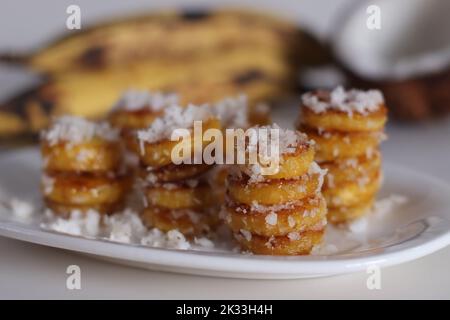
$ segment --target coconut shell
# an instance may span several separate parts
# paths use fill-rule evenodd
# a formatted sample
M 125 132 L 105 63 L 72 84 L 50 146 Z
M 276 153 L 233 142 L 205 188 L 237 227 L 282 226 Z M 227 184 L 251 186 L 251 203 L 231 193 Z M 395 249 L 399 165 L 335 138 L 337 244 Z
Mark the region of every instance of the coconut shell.
M 401 80 L 384 80 L 370 81 L 357 76 L 347 69 L 345 72 L 349 79 L 349 85 L 364 88 L 379 88 L 384 94 L 389 111 L 395 119 L 403 121 L 417 121 L 436 118 L 450 113 L 450 68 L 445 71 L 433 74 Z M 341 66 L 344 70 L 347 68 Z

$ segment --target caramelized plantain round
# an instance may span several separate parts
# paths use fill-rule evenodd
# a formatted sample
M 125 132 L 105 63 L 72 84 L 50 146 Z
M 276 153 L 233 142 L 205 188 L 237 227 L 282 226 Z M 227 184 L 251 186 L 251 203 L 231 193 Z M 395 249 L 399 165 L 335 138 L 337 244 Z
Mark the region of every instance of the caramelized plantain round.
M 379 171 L 370 177 L 361 181 L 357 181 L 347 182 L 340 185 L 337 185 L 333 188 L 324 188 L 322 192 L 327 202 L 329 208 L 341 207 L 342 206 L 346 207 L 350 207 L 366 201 L 370 201 L 378 191 L 380 187 L 381 183 L 381 171 Z
M 334 161 L 321 163 L 321 167 L 328 170 L 327 174 L 325 178 L 324 188 L 334 188 L 335 186 L 344 184 L 353 181 L 368 179 L 367 177 L 373 177 L 377 172 L 381 170 L 381 153 L 378 149 L 369 159 L 366 155 L 356 158 L 352 158 L 342 159 Z
M 287 202 L 300 200 L 304 198 L 312 196 L 320 190 L 320 178 L 319 174 L 305 174 L 296 179 L 290 179 L 268 180 L 256 183 L 248 183 L 248 177 L 242 176 L 243 177 L 228 176 L 228 194 L 234 202 L 244 204 L 251 205 L 255 202 L 262 205 L 273 205 Z
M 300 120 L 300 124 L 317 129 L 319 128 L 328 131 L 354 132 L 382 131 L 387 120 L 387 109 L 385 106 L 381 106 L 378 110 L 366 115 L 355 113 L 351 115 L 342 111 L 330 110 L 320 113 L 316 113 L 308 108 L 303 106 Z
M 326 219 L 327 209 L 325 200 L 321 194 L 313 197 L 296 202 L 281 207 L 273 206 L 271 211 L 268 206 L 263 212 L 261 208 L 256 208 L 244 205 L 228 205 L 227 207 L 225 220 L 229 226 L 235 233 L 242 229 L 247 230 L 253 234 L 267 237 L 274 236 L 282 236 L 294 231 L 301 232 L 308 230 L 321 230 L 326 224 Z
M 141 163 L 152 168 L 159 168 L 173 163 L 172 158 L 172 151 L 181 141 L 164 140 L 151 143 L 145 142 L 141 142 L 136 138 L 129 143 L 130 148 L 137 154 L 139 155 Z M 213 118 L 203 122 L 202 128 L 203 132 L 209 129 L 221 129 L 221 125 L 219 119 Z M 194 134 L 191 134 L 191 139 L 182 139 L 183 143 L 186 143 L 186 148 L 191 150 L 192 154 L 195 152 Z M 207 141 L 203 141 L 202 146 L 204 147 L 210 143 Z
M 212 165 L 202 164 L 182 164 L 178 165 L 172 164 L 156 169 L 152 170 L 148 170 L 145 168 L 141 167 L 139 171 L 139 175 L 142 180 L 146 183 L 163 182 L 175 182 L 180 181 L 186 179 L 198 177 L 212 168 Z
M 226 179 L 229 172 L 229 166 L 225 165 L 218 165 L 213 167 L 213 169 L 209 171 L 206 175 L 206 177 L 210 186 L 210 190 L 216 199 L 219 204 L 223 204 L 225 200 L 226 190 Z
M 113 204 L 122 201 L 130 188 L 131 183 L 128 176 L 118 176 L 106 174 L 74 173 L 47 173 L 42 180 L 42 189 L 45 199 L 61 204 L 86 206 L 106 204 Z
M 164 208 L 173 209 L 199 208 L 212 206 L 217 204 L 217 200 L 210 191 L 210 187 L 205 183 L 199 182 L 196 180 L 192 180 L 193 183 L 198 183 L 198 185 L 189 185 L 189 181 L 185 182 L 170 183 L 158 184 L 146 187 L 144 192 L 149 206 L 156 206 Z
M 162 115 L 163 111 L 154 111 L 148 108 L 143 108 L 136 110 L 125 110 L 121 109 L 115 110 L 109 114 L 108 119 L 112 126 L 120 129 L 123 131 L 127 131 L 141 129 L 148 127 L 156 118 Z
M 52 201 L 48 199 L 44 199 L 45 205 L 54 213 L 65 218 L 69 218 L 72 212 L 77 211 L 84 213 L 90 210 L 93 210 L 101 214 L 112 214 L 119 211 L 123 209 L 124 203 L 122 200 L 115 203 L 105 203 L 85 205 L 81 205 L 65 204 Z
M 264 179 L 294 179 L 306 173 L 314 159 L 315 154 L 314 149 L 311 145 L 307 144 L 300 144 L 293 153 L 284 154 L 280 155 L 280 159 L 278 173 L 269 175 L 263 175 Z M 242 171 L 246 174 L 250 176 L 252 175 L 251 165 L 246 164 L 241 166 Z
M 316 161 L 321 162 L 334 161 L 332 160 L 359 157 L 367 154 L 369 155 L 377 149 L 381 140 L 382 134 L 378 132 L 354 132 L 344 133 L 335 131 L 331 132 L 325 131 L 320 133 L 316 130 L 303 127 L 303 130 L 307 133 L 308 137 L 315 141 L 316 157 Z
M 334 224 L 339 224 L 348 222 L 358 218 L 362 216 L 370 210 L 373 205 L 374 199 L 373 197 L 352 206 L 346 206 L 332 207 L 328 209 L 328 216 L 327 214 L 328 221 Z
M 118 169 L 122 163 L 122 148 L 120 144 L 116 142 L 108 142 L 98 138 L 92 140 L 72 145 L 68 143 L 59 143 L 55 145 L 51 145 L 46 142 L 42 142 L 41 148 L 44 170 L 72 172 L 99 172 L 112 171 Z
M 210 212 L 205 212 L 187 209 L 168 209 L 157 207 L 148 207 L 143 210 L 141 214 L 141 218 L 145 225 L 149 227 L 154 227 L 166 232 L 175 229 L 179 230 L 182 233 L 187 236 L 198 236 L 207 234 L 216 227 L 219 223 L 218 215 L 211 214 Z
M 306 231 L 301 233 L 295 232 L 291 233 L 287 236 L 271 237 L 264 237 L 256 235 L 245 236 L 241 233 L 235 233 L 235 237 L 243 249 L 257 254 L 268 255 L 305 255 L 310 253 L 315 245 L 319 244 L 323 241 L 324 229 L 320 230 L 314 231 Z

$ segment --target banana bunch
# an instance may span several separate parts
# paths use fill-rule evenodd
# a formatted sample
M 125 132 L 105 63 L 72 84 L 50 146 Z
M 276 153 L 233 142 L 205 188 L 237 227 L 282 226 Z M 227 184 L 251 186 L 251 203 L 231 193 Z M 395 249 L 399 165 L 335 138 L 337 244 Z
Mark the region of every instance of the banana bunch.
M 0 105 L 0 137 L 9 137 L 38 131 L 47 125 L 53 115 L 71 114 L 92 118 L 102 118 L 124 90 L 131 88 L 174 92 L 178 93 L 184 103 L 196 103 L 213 102 L 226 96 L 241 93 L 247 94 L 251 105 L 272 100 L 293 92 L 296 88 L 298 72 L 302 66 L 322 63 L 328 59 L 327 52 L 315 39 L 292 23 L 267 15 L 244 11 L 221 10 L 212 12 L 198 11 L 163 12 L 143 16 L 126 18 L 96 25 L 77 33 L 72 33 L 31 54 L 23 56 L 0 56 L 0 61 L 22 65 L 42 75 L 42 84 Z

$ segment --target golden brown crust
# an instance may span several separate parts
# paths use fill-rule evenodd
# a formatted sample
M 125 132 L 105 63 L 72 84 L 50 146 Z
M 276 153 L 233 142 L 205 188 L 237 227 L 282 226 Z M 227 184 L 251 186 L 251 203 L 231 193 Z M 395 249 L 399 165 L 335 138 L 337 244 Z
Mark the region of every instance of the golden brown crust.
M 377 172 L 381 170 L 381 152 L 377 149 L 369 159 L 366 155 L 356 158 L 350 158 L 321 163 L 321 168 L 328 170 L 327 174 L 325 178 L 324 188 L 330 188 L 350 182 L 366 179 L 369 177 L 373 177 Z
M 319 132 L 313 129 L 303 127 L 303 129 L 310 139 L 315 140 L 316 158 L 315 156 L 316 161 L 321 162 L 332 161 L 336 159 L 343 159 L 363 156 L 364 155 L 376 150 L 383 136 L 383 134 L 379 132 L 349 132 L 347 133 L 335 131 L 328 132 L 328 131 Z
M 97 174 L 97 175 L 86 173 L 81 174 L 77 173 L 46 173 L 42 181 L 42 190 L 45 198 L 53 202 L 68 205 L 86 206 L 86 207 L 104 204 L 113 204 L 122 201 L 130 188 L 131 183 L 129 177 L 125 175 L 121 176 L 117 176 L 105 174 Z
M 225 220 L 232 231 L 237 232 L 242 229 L 247 230 L 253 234 L 269 237 L 272 236 L 281 236 L 286 235 L 292 231 L 301 232 L 308 230 L 313 230 L 322 229 L 326 223 L 326 219 L 327 209 L 325 200 L 321 194 L 289 205 L 284 208 L 266 211 L 258 211 L 249 206 L 241 205 L 228 205 Z M 274 224 L 269 224 L 268 216 L 276 214 L 276 220 Z
M 247 238 L 240 233 L 234 236 L 244 250 L 248 250 L 256 254 L 271 255 L 305 255 L 310 253 L 314 246 L 319 244 L 323 241 L 324 229 L 321 230 L 313 231 L 306 231 L 302 233 L 298 233 L 298 239 L 295 237 L 284 236 L 276 237 L 264 237 L 256 235 L 252 235 L 251 238 Z
M 71 145 L 67 143 L 59 143 L 55 145 L 49 145 L 46 141 L 42 141 L 41 148 L 44 170 L 60 171 L 71 172 L 69 171 L 82 172 L 103 172 L 117 170 L 121 165 L 122 149 L 120 144 L 116 142 L 109 142 L 99 139 L 94 139 L 82 143 Z
M 120 129 L 123 131 L 142 129 L 147 127 L 158 117 L 162 115 L 163 111 L 153 111 L 148 108 L 144 108 L 136 110 L 115 110 L 109 114 L 108 119 L 112 126 Z
M 343 206 L 346 207 L 350 207 L 358 204 L 363 202 L 367 202 L 371 200 L 375 195 L 378 191 L 381 185 L 382 175 L 380 170 L 376 174 L 370 177 L 364 181 L 356 181 L 344 183 L 340 185 L 337 185 L 333 188 L 324 188 L 323 194 L 327 202 L 329 208 L 334 208 Z
M 77 211 L 83 213 L 87 213 L 89 210 L 93 210 L 101 214 L 105 214 L 109 215 L 119 211 L 123 209 L 124 204 L 123 200 L 115 203 L 107 203 L 84 205 L 77 205 L 65 204 L 52 201 L 48 199 L 44 199 L 45 204 L 47 208 L 51 209 L 53 213 L 57 214 L 57 215 L 65 218 L 69 218 L 72 212 Z
M 190 186 L 184 182 L 178 182 L 174 183 L 169 183 L 158 185 L 147 186 L 144 191 L 146 199 L 147 199 L 149 206 L 156 206 L 164 208 L 173 209 L 199 208 L 212 206 L 217 204 L 217 200 L 212 193 L 209 186 L 205 183 L 201 182 L 195 186 Z
M 273 205 L 292 201 L 296 201 L 314 195 L 320 188 L 320 178 L 318 174 L 309 175 L 308 173 L 296 179 L 287 179 L 271 180 L 255 183 L 248 183 L 248 178 L 244 177 L 244 176 L 240 178 L 231 176 L 228 177 L 228 194 L 234 202 L 250 205 L 255 202 L 262 205 Z
M 142 211 L 141 216 L 143 223 L 148 227 L 154 227 L 166 232 L 175 229 L 188 236 L 198 236 L 207 234 L 216 227 L 219 223 L 218 215 L 215 215 L 209 212 L 202 212 L 201 210 L 177 209 L 168 209 L 157 207 L 148 207 Z
M 148 170 L 142 167 L 139 170 L 139 175 L 141 179 L 143 179 L 144 183 L 149 183 L 153 180 L 157 182 L 175 182 L 191 178 L 195 178 L 203 174 L 212 168 L 212 165 L 202 164 L 182 164 L 178 165 L 172 164 L 153 170 Z
M 328 221 L 334 224 L 338 224 L 345 223 L 358 218 L 362 216 L 368 212 L 371 208 L 373 206 L 374 198 L 370 198 L 352 206 L 348 206 L 332 207 L 328 209 L 328 216 L 327 214 Z
M 131 149 L 139 156 L 141 163 L 147 166 L 154 168 L 160 168 L 167 165 L 173 163 L 171 155 L 173 148 L 181 142 L 179 141 L 164 140 L 152 143 L 143 142 L 141 147 L 141 143 L 136 139 L 130 143 Z M 203 124 L 202 128 L 203 132 L 208 129 L 221 129 L 221 125 L 218 119 L 213 118 L 202 122 Z M 183 141 L 189 144 L 187 148 L 192 150 L 192 154 L 194 151 L 194 136 L 193 134 L 190 141 Z M 203 140 L 203 146 L 207 145 L 209 142 Z
M 302 143 L 297 146 L 295 152 L 287 154 L 283 154 L 280 156 L 279 169 L 277 173 L 269 175 L 264 175 L 264 179 L 268 180 L 277 179 L 293 179 L 306 174 L 310 166 L 314 159 L 315 152 L 313 147 L 307 143 Z M 242 168 L 245 173 L 251 175 L 251 165 L 243 165 Z
M 383 104 L 377 111 L 364 115 L 357 113 L 353 113 L 351 116 L 347 113 L 341 111 L 329 110 L 321 113 L 317 113 L 306 107 L 302 107 L 301 124 L 318 129 L 318 128 L 329 131 L 352 132 L 382 131 L 387 120 L 387 109 Z

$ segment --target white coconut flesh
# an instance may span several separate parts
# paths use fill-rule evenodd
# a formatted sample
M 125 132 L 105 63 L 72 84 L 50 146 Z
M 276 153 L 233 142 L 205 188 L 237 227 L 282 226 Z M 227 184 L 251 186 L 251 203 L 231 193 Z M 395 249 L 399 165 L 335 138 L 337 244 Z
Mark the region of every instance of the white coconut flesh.
M 372 80 L 393 79 L 403 79 L 446 70 L 450 65 L 450 0 L 373 0 L 360 2 L 354 7 L 345 12 L 335 27 L 330 40 L 335 54 L 339 61 L 351 71 L 358 75 Z M 380 11 L 380 29 L 371 29 L 367 28 L 367 22 L 371 14 L 366 11 L 371 4 L 379 7 Z

